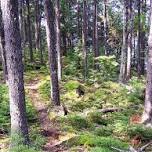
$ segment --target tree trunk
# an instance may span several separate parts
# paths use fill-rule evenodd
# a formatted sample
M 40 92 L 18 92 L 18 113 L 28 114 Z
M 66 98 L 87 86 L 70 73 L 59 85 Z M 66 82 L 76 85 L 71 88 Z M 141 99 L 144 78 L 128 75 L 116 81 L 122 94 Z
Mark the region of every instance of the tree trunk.
M 23 41 L 23 31 L 22 33 L 23 29 L 23 0 L 18 0 L 19 7 L 18 5 L 19 9 L 19 23 L 21 36 L 21 37 Z
M 80 6 L 81 8 L 79 0 L 77 0 L 77 30 L 78 40 L 81 36 L 81 30 L 80 19 L 81 11 Z
M 109 53 L 108 46 L 108 41 L 107 43 L 108 39 L 108 5 L 107 7 L 108 0 L 104 0 L 104 16 L 103 14 L 104 18 L 104 45 L 105 55 L 109 55 L 110 51 Z
M 142 70 L 141 65 L 141 58 L 140 60 L 141 54 L 141 0 L 138 0 L 137 4 L 138 10 L 138 27 L 137 34 L 138 38 L 137 53 L 137 71 L 139 78 L 141 75 L 141 68 Z
M 7 65 L 6 62 L 6 56 L 5 43 L 4 28 L 3 19 L 2 21 L 2 16 L 1 7 L 0 9 L 0 52 L 2 59 L 3 74 L 3 77 L 5 81 L 6 83 L 8 79 Z
M 83 74 L 84 76 L 84 80 L 86 80 L 87 76 L 87 69 L 88 71 L 87 67 L 88 69 L 87 64 L 87 48 L 86 44 L 87 38 L 87 26 L 86 11 L 86 0 L 83 0 L 83 21 L 82 36 L 82 41 L 83 55 L 83 66 L 84 66 L 83 70 L 84 74 Z
M 62 64 L 61 57 L 61 41 L 60 26 L 60 1 L 59 0 L 55 0 L 55 17 L 56 31 L 56 43 L 57 57 L 58 71 L 58 80 L 60 81 L 62 78 L 62 67 L 61 62 Z
M 29 47 L 30 61 L 31 62 L 33 62 L 34 61 L 33 56 L 33 47 L 32 44 L 33 46 L 32 41 L 32 37 L 31 24 L 30 13 L 31 15 L 30 10 L 29 0 L 26 0 L 27 10 L 27 17 L 28 31 L 28 37 Z
M 99 53 L 98 42 L 98 29 L 97 14 L 97 0 L 94 0 L 94 25 L 93 30 L 94 28 L 93 33 L 93 43 L 94 57 L 96 57 L 94 58 L 99 57 Z M 94 61 L 94 66 L 96 70 L 99 69 L 99 65 L 96 63 L 96 59 Z
M 39 51 L 40 49 L 40 21 L 41 23 L 40 19 L 41 21 L 40 17 L 41 19 L 40 14 L 40 7 L 39 0 L 35 0 L 35 42 L 36 50 Z
M 128 28 L 129 28 L 128 31 L 128 35 L 127 50 L 127 61 L 126 76 L 126 80 L 128 81 L 130 79 L 131 75 L 131 61 L 132 47 L 133 47 L 132 43 L 132 39 L 133 25 L 133 21 L 134 23 L 133 19 L 133 15 L 132 2 L 133 4 L 132 0 L 129 0 L 129 4 L 128 17 L 129 20 L 128 25 L 129 23 Z
M 147 79 L 146 88 L 145 101 L 144 114 L 143 112 L 142 122 L 146 124 L 148 126 L 152 127 L 152 13 L 150 18 L 151 23 L 150 28 L 149 40 L 148 44 L 149 43 L 148 61 L 147 66 Z M 152 7 L 151 5 L 150 10 L 152 12 Z
M 23 69 L 22 56 L 21 43 L 21 39 L 19 27 L 18 8 L 18 1 L 16 0 L 4 0 L 6 1 L 1 1 L 2 11 L 3 20 L 4 24 L 5 38 L 5 47 L 7 51 L 6 54 L 7 63 L 8 71 L 8 76 L 10 105 L 11 125 L 11 135 L 17 134 L 22 136 L 23 138 L 24 139 L 19 138 L 16 140 L 22 140 L 21 142 L 23 142 L 27 145 L 29 141 L 28 134 L 28 129 L 26 116 L 25 95 L 24 90 Z M 16 141 L 12 140 L 12 147 L 16 142 L 20 142 L 21 141 Z
M 120 69 L 119 82 L 121 83 L 125 83 L 126 79 L 126 72 L 127 56 L 127 48 L 128 36 L 127 34 L 128 30 L 127 26 L 128 28 L 128 0 L 124 0 L 123 20 L 124 24 L 123 22 L 123 44 L 121 54 L 121 58 Z
M 56 35 L 55 30 L 55 12 L 53 6 L 53 4 L 51 0 L 45 0 L 45 5 L 44 3 L 46 19 L 47 23 L 46 25 L 47 41 L 48 48 L 49 62 L 50 66 L 51 82 L 51 87 L 52 93 L 51 91 L 52 100 L 54 105 L 59 106 L 60 104 L 60 100 L 59 87 L 58 80 L 57 65 L 56 48 L 56 44 L 55 39 Z
M 141 51 L 140 58 L 141 62 L 140 60 L 141 66 L 141 75 L 144 75 L 145 73 L 145 56 L 146 52 L 145 54 L 146 50 L 146 36 L 145 27 L 146 23 L 142 21 L 141 26 Z M 146 17 L 146 11 L 147 13 L 146 8 L 146 0 L 145 1 L 143 0 L 142 1 L 141 5 L 142 4 L 141 10 L 142 8 L 142 15 L 143 13 Z

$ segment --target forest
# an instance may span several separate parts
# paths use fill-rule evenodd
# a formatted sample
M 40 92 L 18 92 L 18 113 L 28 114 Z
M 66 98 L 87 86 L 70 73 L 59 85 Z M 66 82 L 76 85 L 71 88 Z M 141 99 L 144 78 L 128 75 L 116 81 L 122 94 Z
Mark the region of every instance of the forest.
M 0 152 L 152 152 L 152 0 L 0 0 Z

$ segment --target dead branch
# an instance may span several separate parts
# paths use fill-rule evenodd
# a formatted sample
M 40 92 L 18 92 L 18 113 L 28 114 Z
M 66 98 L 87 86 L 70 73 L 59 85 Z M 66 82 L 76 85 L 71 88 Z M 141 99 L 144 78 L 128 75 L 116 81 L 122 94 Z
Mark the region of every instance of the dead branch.
M 115 112 L 119 112 L 124 110 L 120 108 L 107 108 L 105 109 L 98 110 L 98 112 L 105 113 L 110 113 L 111 111 L 111 113 Z
M 119 152 L 144 152 L 144 151 L 148 146 L 152 144 L 152 141 L 150 141 L 150 142 L 140 148 L 137 149 L 139 150 L 134 149 L 131 145 L 129 148 L 129 150 L 125 151 L 127 150 L 118 149 L 120 148 L 110 147 L 113 149 Z

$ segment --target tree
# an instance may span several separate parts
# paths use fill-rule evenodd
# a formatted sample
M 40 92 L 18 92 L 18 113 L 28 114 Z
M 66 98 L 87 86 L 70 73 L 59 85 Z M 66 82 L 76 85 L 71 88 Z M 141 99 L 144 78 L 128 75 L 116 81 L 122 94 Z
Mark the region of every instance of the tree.
M 103 14 L 104 18 L 104 43 L 105 55 L 109 55 L 108 46 L 108 41 L 107 43 L 108 39 L 108 8 L 107 3 L 108 5 L 108 0 L 104 0 L 104 16 Z
M 148 126 L 152 127 L 152 13 L 151 14 L 150 21 L 151 21 L 150 26 L 150 30 L 148 43 L 149 47 L 148 57 L 147 68 L 147 76 L 146 80 L 147 78 L 146 86 L 145 101 L 144 114 L 143 112 L 142 122 Z M 150 11 L 151 13 L 152 11 L 152 1 L 151 2 Z
M 56 32 L 56 43 L 57 57 L 58 71 L 58 80 L 61 80 L 62 76 L 62 72 L 61 57 L 61 43 L 60 28 L 60 1 L 59 0 L 55 0 L 55 18 Z
M 128 36 L 127 31 L 128 33 L 128 0 L 124 0 L 124 4 L 123 17 L 123 44 L 121 52 L 121 58 L 120 69 L 119 80 L 122 84 L 123 83 L 126 81 L 126 71 L 127 55 L 127 48 Z
M 2 17 L 1 7 L 0 10 L 0 51 L 2 59 L 3 74 L 3 77 L 6 82 L 8 78 L 8 74 L 6 61 L 6 57 L 5 42 L 4 31 L 4 27 Z
M 128 21 L 129 19 L 128 24 L 128 36 L 127 41 L 128 39 L 127 44 L 127 59 L 126 74 L 126 80 L 129 80 L 131 76 L 131 61 L 132 47 L 132 40 L 133 26 L 133 21 L 134 23 L 133 18 L 133 12 L 132 5 L 133 1 L 131 0 L 129 0 L 128 5 L 129 5 L 128 8 Z
M 94 55 L 95 59 L 97 57 L 99 57 L 99 53 L 98 42 L 98 29 L 97 14 L 97 0 L 94 0 L 94 25 L 93 29 L 94 27 L 93 36 L 93 43 Z M 95 69 L 98 69 L 99 67 L 96 63 L 95 61 Z
M 4 0 L 6 1 L 1 1 L 2 11 L 2 15 L 4 24 L 5 40 L 6 58 L 7 62 L 9 91 L 10 105 L 11 125 L 11 135 L 17 134 L 22 136 L 24 140 L 23 142 L 27 145 L 29 141 L 28 136 L 28 128 L 26 116 L 25 99 L 24 87 L 23 72 L 22 54 L 21 45 L 21 39 L 19 27 L 18 8 L 18 1 L 16 0 Z M 12 146 L 15 141 L 13 139 L 12 141 Z
M 52 90 L 51 94 L 52 100 L 54 105 L 59 106 L 60 104 L 60 95 L 59 91 L 58 76 L 57 65 L 56 48 L 56 44 L 55 39 L 56 35 L 55 30 L 55 12 L 53 6 L 53 4 L 51 0 L 45 0 L 44 9 L 45 9 L 46 21 L 47 21 L 46 28 L 47 39 L 48 51 L 49 59 L 49 63 L 51 78 L 51 90 Z
M 35 0 L 35 42 L 36 50 L 39 51 L 40 49 L 40 34 L 39 36 L 40 32 L 41 19 L 40 14 L 40 6 L 39 2 L 40 4 L 39 0 Z
M 137 33 L 138 39 L 138 43 L 137 47 L 138 45 L 137 50 L 137 72 L 139 77 L 141 74 L 141 59 L 140 61 L 141 53 L 141 0 L 138 0 L 137 6 L 138 8 L 138 28 Z
M 30 13 L 31 15 L 30 10 L 30 5 L 29 0 L 26 0 L 27 10 L 27 24 L 29 24 L 25 26 L 28 26 L 28 36 L 29 50 L 30 58 L 30 62 L 33 62 L 33 50 L 32 37 L 31 24 Z
M 88 71 L 87 66 L 87 45 L 86 47 L 87 43 L 86 45 L 87 39 L 87 26 L 86 11 L 86 0 L 83 0 L 83 21 L 82 25 L 83 23 L 82 32 L 82 41 L 83 55 L 83 63 L 84 69 L 83 67 L 84 75 L 84 80 L 86 80 L 87 76 L 87 69 Z

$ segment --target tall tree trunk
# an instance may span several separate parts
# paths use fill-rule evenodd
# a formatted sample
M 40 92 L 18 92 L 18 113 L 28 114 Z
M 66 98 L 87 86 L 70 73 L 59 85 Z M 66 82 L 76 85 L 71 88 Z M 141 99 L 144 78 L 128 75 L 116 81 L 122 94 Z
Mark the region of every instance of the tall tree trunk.
M 60 100 L 59 87 L 58 80 L 57 65 L 56 48 L 56 44 L 55 39 L 56 35 L 55 30 L 55 12 L 53 6 L 53 4 L 51 0 L 45 0 L 45 5 L 44 3 L 46 19 L 47 22 L 46 27 L 47 39 L 48 51 L 49 59 L 51 79 L 51 86 L 52 94 L 51 92 L 52 100 L 54 105 L 59 106 L 60 104 Z
M 77 0 L 77 28 L 78 40 L 81 36 L 81 30 L 80 19 L 81 11 L 80 6 L 81 8 L 79 0 Z
M 87 62 L 87 48 L 86 44 L 87 38 L 87 26 L 86 11 L 86 0 L 83 0 L 83 21 L 82 36 L 82 40 L 83 54 L 83 63 L 84 69 L 83 67 L 84 75 L 84 80 L 86 80 L 87 76 L 87 69 L 88 71 L 87 67 L 88 69 Z
M 94 25 L 93 30 L 94 28 L 93 33 L 93 45 L 94 55 L 95 59 L 97 57 L 99 57 L 99 53 L 98 42 L 98 29 L 97 14 L 97 0 L 94 0 Z M 96 60 L 94 60 L 95 66 L 94 64 L 95 68 L 95 69 L 99 69 L 99 66 L 96 62 Z
M 62 78 L 62 66 L 61 62 L 62 64 L 61 57 L 61 41 L 60 26 L 60 0 L 55 0 L 55 17 L 56 31 L 56 43 L 57 57 L 58 71 L 58 80 L 60 81 Z
M 35 43 L 36 51 L 40 52 L 40 60 L 42 65 L 43 63 L 43 53 L 41 43 L 41 17 L 42 19 L 41 14 L 41 10 L 40 5 L 42 5 L 41 2 L 42 4 L 42 0 L 35 0 Z
M 141 0 L 138 0 L 137 4 L 138 10 L 138 27 L 137 34 L 138 38 L 137 53 L 137 71 L 139 77 L 141 74 L 141 68 L 142 70 L 141 65 L 141 61 L 140 56 L 141 58 Z
M 105 55 L 109 55 L 110 51 L 109 53 L 108 46 L 108 41 L 107 43 L 108 39 L 108 7 L 107 3 L 108 5 L 108 0 L 104 0 L 104 16 L 103 14 L 104 18 L 104 45 Z
M 150 19 L 151 23 L 150 28 L 149 40 L 148 44 L 149 43 L 148 61 L 147 66 L 147 80 L 146 89 L 145 100 L 145 104 L 144 111 L 142 119 L 143 123 L 144 123 L 148 126 L 152 127 L 152 13 L 151 15 Z M 150 10 L 152 12 L 152 7 L 151 5 Z
M 19 7 L 18 5 L 19 9 L 19 23 L 21 35 L 22 41 L 23 39 L 23 31 L 22 33 L 23 29 L 23 0 L 18 0 Z
M 131 76 L 131 61 L 132 47 L 133 47 L 132 43 L 132 39 L 133 25 L 133 21 L 134 23 L 133 18 L 133 12 L 132 5 L 133 1 L 131 0 L 129 0 L 129 5 L 128 16 L 129 20 L 128 25 L 129 23 L 128 28 L 129 28 L 128 31 L 128 35 L 127 50 L 127 61 L 126 76 L 126 80 L 129 80 Z
M 23 138 L 24 139 L 19 138 L 18 140 L 25 140 L 23 141 L 27 145 L 29 141 L 28 136 L 28 129 L 26 116 L 25 97 L 24 89 L 23 70 L 22 56 L 21 43 L 21 39 L 19 27 L 18 8 L 18 1 L 16 0 L 4 0 L 6 1 L 1 1 L 2 11 L 2 13 L 4 25 L 6 50 L 7 50 L 6 54 L 8 71 L 8 76 L 10 105 L 11 125 L 11 135 L 17 134 L 22 136 Z M 12 145 L 16 143 L 12 140 Z
M 128 0 L 124 0 L 123 20 L 124 24 L 123 22 L 123 44 L 121 54 L 121 58 L 120 69 L 119 82 L 124 83 L 125 83 L 126 79 L 126 72 L 127 56 L 127 48 L 128 36 L 127 31 L 128 33 L 128 27 L 127 29 L 128 25 Z
M 28 14 L 27 12 L 27 17 L 28 31 L 28 36 L 29 48 L 30 58 L 30 62 L 33 62 L 34 61 L 33 56 L 33 50 L 32 37 L 31 24 L 31 22 L 30 15 L 31 17 L 30 8 L 29 0 L 26 0 L 27 10 Z
M 144 75 L 145 73 L 145 56 L 146 52 L 145 54 L 146 50 L 146 34 L 145 27 L 146 23 L 142 20 L 141 25 L 141 51 L 140 56 L 141 70 L 141 75 Z M 146 16 L 146 11 L 147 13 L 146 8 L 146 2 L 147 4 L 146 0 L 142 0 L 141 4 L 142 4 L 141 8 L 142 10 L 142 14 Z
M 40 19 L 41 21 L 40 12 L 40 4 L 39 0 L 35 0 L 35 42 L 36 50 L 39 51 L 40 49 L 40 21 L 41 23 Z
M 62 56 L 63 55 L 64 57 L 67 53 L 67 39 L 66 41 L 67 37 L 66 31 L 63 31 L 62 34 L 63 48 Z
M 3 77 L 6 82 L 7 82 L 8 78 L 8 74 L 6 60 L 6 56 L 5 43 L 4 28 L 4 26 L 2 18 L 2 12 L 0 7 L 0 52 L 2 59 L 3 73 Z

